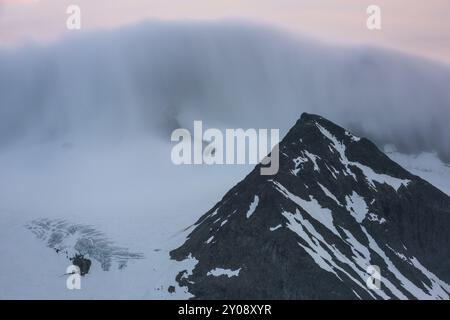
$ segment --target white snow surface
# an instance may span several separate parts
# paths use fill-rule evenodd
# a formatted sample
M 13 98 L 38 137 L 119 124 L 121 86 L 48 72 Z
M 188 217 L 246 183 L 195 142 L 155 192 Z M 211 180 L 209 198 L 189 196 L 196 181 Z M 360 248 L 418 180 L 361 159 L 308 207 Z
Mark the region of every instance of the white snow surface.
M 333 200 L 339 205 L 340 203 L 338 199 L 324 186 L 322 184 L 318 183 L 319 186 L 327 196 Z
M 384 174 L 379 174 L 375 172 L 369 167 L 357 162 L 350 161 L 345 154 L 346 146 L 341 142 L 333 135 L 326 129 L 322 126 L 316 122 L 316 125 L 324 136 L 328 138 L 331 142 L 333 147 L 339 154 L 342 162 L 346 168 L 346 174 L 353 176 L 356 181 L 356 175 L 352 172 L 351 167 L 352 166 L 358 167 L 362 172 L 370 186 L 374 189 L 376 189 L 375 181 L 381 184 L 388 184 L 397 191 L 402 185 L 407 186 L 410 181 L 406 179 L 401 179 Z
M 241 268 L 240 268 L 236 270 L 227 269 L 219 268 L 214 268 L 214 269 L 208 272 L 207 275 L 211 275 L 217 277 L 224 275 L 228 277 L 229 278 L 239 276 L 239 275 Z
M 441 161 L 436 153 L 432 152 L 423 152 L 419 154 L 405 154 L 397 151 L 391 146 L 387 145 L 384 150 L 389 157 L 409 171 L 427 181 L 445 193 L 450 196 L 450 164 L 447 164 Z
M 274 227 L 270 227 L 270 231 L 274 231 L 277 230 L 283 226 L 280 224 Z
M 317 163 L 318 160 L 320 160 L 320 157 L 311 153 L 306 150 L 304 150 L 305 155 L 313 162 L 315 172 L 316 171 L 320 171 L 320 169 Z
M 0 299 L 186 299 L 192 296 L 186 289 L 178 287 L 175 277 L 182 270 L 192 270 L 197 261 L 192 257 L 180 262 L 169 259 L 169 252 L 183 244 L 193 228 L 183 231 L 186 227 L 191 225 L 205 212 L 212 208 L 219 198 L 248 173 L 253 166 L 174 166 L 170 160 L 170 145 L 164 141 L 146 138 L 142 140 L 126 141 L 99 149 L 97 145 L 81 144 L 67 150 L 60 147 L 60 143 L 44 143 L 32 149 L 28 146 L 11 148 L 0 152 L 0 255 L 5 263 L 0 263 Z M 72 263 L 62 254 L 57 254 L 25 227 L 33 220 L 41 218 L 62 219 L 75 223 L 90 225 L 103 232 L 115 244 L 143 254 L 143 259 L 129 261 L 125 268 L 111 267 L 109 271 L 103 271 L 99 263 L 94 260 L 89 273 L 81 279 L 81 290 L 67 290 L 66 285 L 66 268 Z M 167 292 L 170 285 L 176 288 L 174 293 Z
M 256 194 L 253 200 L 250 205 L 249 209 L 246 214 L 247 220 L 253 214 L 259 203 L 259 198 Z
M 364 198 L 354 191 L 353 191 L 352 195 L 346 197 L 347 204 L 346 207 L 350 214 L 355 218 L 358 223 L 360 223 L 365 219 L 367 214 L 368 214 L 368 208 L 367 204 L 364 199 Z
M 311 196 L 309 200 L 305 200 L 293 194 L 277 181 L 273 181 L 273 183 L 278 190 L 287 198 L 291 200 L 299 206 L 304 210 L 311 216 L 336 235 L 339 237 L 341 236 L 335 227 L 333 220 L 332 212 L 327 208 L 323 208 L 318 202 L 318 201 Z

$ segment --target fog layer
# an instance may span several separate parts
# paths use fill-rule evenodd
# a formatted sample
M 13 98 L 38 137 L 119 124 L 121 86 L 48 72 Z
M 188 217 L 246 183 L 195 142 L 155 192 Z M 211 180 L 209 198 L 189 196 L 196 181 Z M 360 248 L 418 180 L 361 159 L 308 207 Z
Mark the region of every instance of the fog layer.
M 373 48 L 338 47 L 321 44 L 311 40 L 299 39 L 265 27 L 236 23 L 175 23 L 149 22 L 127 28 L 72 36 L 50 47 L 30 46 L 0 54 L 0 145 L 4 146 L 25 140 L 30 141 L 54 139 L 69 140 L 85 139 L 116 140 L 132 135 L 145 133 L 156 134 L 168 141 L 169 133 L 177 127 L 191 127 L 193 119 L 204 120 L 209 126 L 279 128 L 285 132 L 304 111 L 319 113 L 381 143 L 389 142 L 409 151 L 437 150 L 441 156 L 450 159 L 450 125 L 450 71 L 447 67 L 415 57 Z

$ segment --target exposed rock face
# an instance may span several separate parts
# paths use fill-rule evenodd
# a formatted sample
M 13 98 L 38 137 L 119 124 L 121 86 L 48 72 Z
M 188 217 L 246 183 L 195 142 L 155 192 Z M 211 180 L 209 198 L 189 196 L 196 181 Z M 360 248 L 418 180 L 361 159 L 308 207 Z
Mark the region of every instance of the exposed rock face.
M 82 276 L 86 275 L 89 271 L 91 264 L 91 260 L 84 258 L 84 256 L 82 255 L 77 254 L 73 258 L 69 259 L 72 261 L 73 265 L 78 266 L 80 270 L 80 275 Z
M 210 210 L 197 221 L 193 230 L 184 244 L 170 253 L 174 260 L 194 259 L 199 260 L 192 272 L 182 272 L 177 277 L 178 284 L 187 287 L 196 298 L 211 299 L 418 299 L 449 299 L 450 285 L 450 198 L 432 185 L 407 171 L 391 160 L 367 139 L 356 137 L 344 129 L 319 116 L 304 113 L 280 144 L 280 171 L 274 176 L 260 176 L 260 164 L 243 180 L 234 187 Z M 378 265 L 382 277 L 380 290 L 369 289 L 366 284 L 369 265 Z

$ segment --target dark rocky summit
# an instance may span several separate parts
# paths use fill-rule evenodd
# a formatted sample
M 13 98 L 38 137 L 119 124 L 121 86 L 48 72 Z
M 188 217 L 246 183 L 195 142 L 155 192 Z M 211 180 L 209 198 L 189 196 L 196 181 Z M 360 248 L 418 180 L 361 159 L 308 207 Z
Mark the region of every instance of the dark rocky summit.
M 320 116 L 304 114 L 280 143 L 280 170 L 275 176 L 261 176 L 259 165 L 243 180 L 234 187 L 210 210 L 200 218 L 184 244 L 171 252 L 171 258 L 179 261 L 190 258 L 198 261 L 193 271 L 178 273 L 177 282 L 197 298 L 208 299 L 450 299 L 450 198 L 432 185 L 407 171 L 391 160 L 370 141 L 356 136 Z M 380 290 L 369 289 L 366 284 L 369 275 L 367 267 L 371 265 L 378 266 L 382 277 Z

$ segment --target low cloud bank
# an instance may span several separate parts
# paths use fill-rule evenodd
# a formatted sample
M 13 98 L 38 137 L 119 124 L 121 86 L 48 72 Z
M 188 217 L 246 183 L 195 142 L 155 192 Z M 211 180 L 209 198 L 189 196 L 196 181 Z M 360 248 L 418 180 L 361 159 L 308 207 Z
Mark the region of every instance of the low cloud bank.
M 169 140 L 170 132 L 177 127 L 191 127 L 194 120 L 202 120 L 211 126 L 230 127 L 280 128 L 283 134 L 304 111 L 320 114 L 374 140 L 380 144 L 391 143 L 406 151 L 436 150 L 445 161 L 450 161 L 450 89 L 450 69 L 443 65 L 416 57 L 369 47 L 343 47 L 331 46 L 308 39 L 300 39 L 263 26 L 231 22 L 206 23 L 200 22 L 149 22 L 115 30 L 75 35 L 49 47 L 28 47 L 0 53 L 0 149 L 20 142 L 33 143 L 44 140 L 103 142 L 148 134 Z

